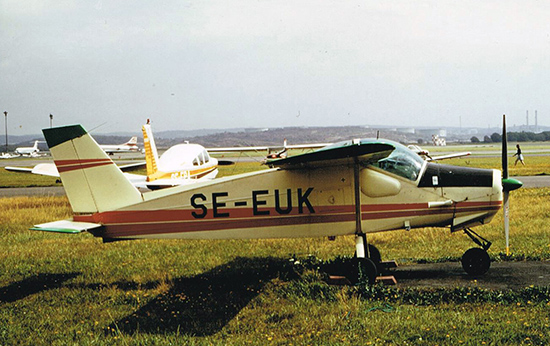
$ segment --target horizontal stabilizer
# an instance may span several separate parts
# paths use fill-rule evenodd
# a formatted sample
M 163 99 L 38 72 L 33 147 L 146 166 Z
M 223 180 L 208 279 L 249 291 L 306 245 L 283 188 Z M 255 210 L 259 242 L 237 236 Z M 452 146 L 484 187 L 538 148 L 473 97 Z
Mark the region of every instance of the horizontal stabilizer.
M 353 162 L 354 158 L 357 157 L 362 161 L 373 159 L 377 160 L 388 156 L 396 147 L 388 143 L 384 143 L 379 141 L 367 140 L 351 140 L 337 143 L 336 143 L 312 152 L 293 156 L 287 158 L 272 160 L 268 161 L 268 164 L 275 167 L 288 168 L 307 166 L 331 166 L 344 164 Z
M 4 169 L 8 171 L 17 172 L 28 173 L 32 173 L 32 168 L 19 167 L 13 166 L 5 166 Z
M 30 230 L 63 233 L 79 233 L 93 229 L 98 228 L 103 226 L 100 224 L 84 222 L 77 222 L 70 220 L 60 220 L 58 221 L 36 225 Z

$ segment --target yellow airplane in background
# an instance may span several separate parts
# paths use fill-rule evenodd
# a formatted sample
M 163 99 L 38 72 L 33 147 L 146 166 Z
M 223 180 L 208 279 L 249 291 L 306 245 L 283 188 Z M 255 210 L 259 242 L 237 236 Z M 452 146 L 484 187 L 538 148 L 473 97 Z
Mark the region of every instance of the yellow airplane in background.
M 218 173 L 218 160 L 210 156 L 207 150 L 201 145 L 188 143 L 178 144 L 171 147 L 159 157 L 149 121 L 142 128 L 147 171 L 146 186 L 153 190 L 161 188 L 170 187 L 214 179 Z

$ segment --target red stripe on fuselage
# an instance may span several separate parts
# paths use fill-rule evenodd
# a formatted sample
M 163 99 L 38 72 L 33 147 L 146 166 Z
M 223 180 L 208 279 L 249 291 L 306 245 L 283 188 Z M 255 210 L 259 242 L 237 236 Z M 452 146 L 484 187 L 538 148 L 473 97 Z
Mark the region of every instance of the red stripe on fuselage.
M 223 208 L 220 212 L 231 215 L 228 217 L 215 217 L 211 211 L 203 218 L 197 218 L 193 216 L 194 209 L 151 210 L 133 211 L 115 211 L 98 213 L 91 215 L 75 215 L 73 220 L 87 222 L 100 223 L 106 226 L 106 231 L 100 236 L 107 237 L 128 237 L 146 235 L 180 233 L 234 229 L 248 229 L 278 226 L 342 222 L 350 222 L 355 220 L 354 206 L 348 205 L 342 206 L 315 206 L 315 214 L 307 212 L 300 214 L 296 207 L 289 214 L 283 215 L 276 212 L 275 208 L 263 208 L 259 211 L 269 212 L 269 215 L 253 215 L 253 209 L 248 207 L 238 208 Z M 403 204 L 368 205 L 362 205 L 362 220 L 371 220 L 451 214 L 470 212 L 497 212 L 502 204 L 501 200 L 494 202 L 461 202 L 452 207 L 427 208 L 427 203 Z

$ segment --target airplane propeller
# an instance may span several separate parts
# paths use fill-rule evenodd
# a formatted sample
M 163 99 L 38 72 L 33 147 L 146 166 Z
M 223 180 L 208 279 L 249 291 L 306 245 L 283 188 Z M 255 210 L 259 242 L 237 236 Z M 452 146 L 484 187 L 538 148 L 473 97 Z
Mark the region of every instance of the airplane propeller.
M 503 195 L 503 207 L 504 225 L 506 244 L 506 256 L 510 256 L 509 243 L 509 192 L 517 189 L 522 187 L 523 183 L 515 179 L 509 178 L 508 169 L 507 145 L 507 141 L 506 124 L 505 115 L 503 115 L 503 123 L 502 146 L 502 169 L 503 173 L 502 177 Z

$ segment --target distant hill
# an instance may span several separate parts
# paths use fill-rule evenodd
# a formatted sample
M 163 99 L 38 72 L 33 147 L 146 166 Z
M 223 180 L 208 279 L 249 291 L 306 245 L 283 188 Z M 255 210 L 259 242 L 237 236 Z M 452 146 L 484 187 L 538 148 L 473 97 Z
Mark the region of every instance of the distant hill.
M 259 145 L 282 146 L 285 138 L 289 144 L 308 143 L 331 143 L 354 138 L 372 138 L 377 136 L 377 130 L 359 126 L 346 126 L 344 127 L 295 127 L 277 128 L 252 131 L 252 130 L 237 132 L 226 132 L 200 136 L 193 136 L 168 139 L 164 138 L 157 141 L 159 145 L 169 146 L 186 141 L 197 143 L 207 147 L 248 146 Z M 406 135 L 382 130 L 380 136 L 386 138 L 401 141 L 407 141 Z
M 379 132 L 379 137 L 389 139 L 404 143 L 412 143 L 421 142 L 430 143 L 432 133 L 436 133 L 440 130 L 435 127 L 431 128 L 403 129 L 387 126 L 340 126 L 336 127 L 292 127 L 261 129 L 257 128 L 208 129 L 194 130 L 176 130 L 153 132 L 158 148 L 164 148 L 187 141 L 200 144 L 206 147 L 245 146 L 260 145 L 281 146 L 286 137 L 288 144 L 309 143 L 331 143 L 354 138 L 375 138 Z M 477 136 L 478 138 L 500 132 L 500 128 L 463 128 L 447 127 L 446 132 L 447 142 L 458 141 L 469 142 L 472 136 Z M 138 136 L 138 143 L 143 143 L 141 129 L 133 133 L 129 132 L 122 132 L 103 134 L 91 133 L 99 144 L 118 144 L 125 143 L 132 136 Z M 25 146 L 31 146 L 34 140 L 44 140 L 42 135 L 25 135 L 21 136 L 9 136 L 9 150 L 13 151 L 16 147 Z M 513 126 L 508 128 L 508 132 L 532 132 L 534 127 Z M 537 132 L 550 130 L 550 128 L 540 125 Z M 0 151 L 4 151 L 3 139 L 0 135 Z M 41 144 L 40 149 L 45 150 L 47 145 Z

